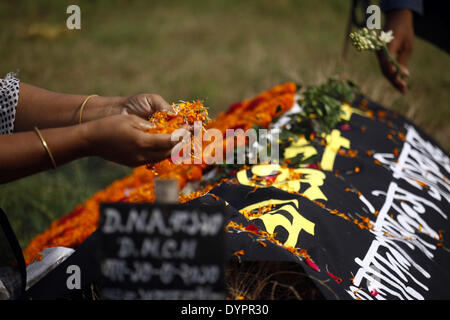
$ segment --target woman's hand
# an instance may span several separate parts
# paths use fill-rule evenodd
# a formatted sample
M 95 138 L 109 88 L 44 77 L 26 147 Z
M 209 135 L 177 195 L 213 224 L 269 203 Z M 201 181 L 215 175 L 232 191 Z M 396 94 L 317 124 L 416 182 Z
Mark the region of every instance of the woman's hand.
M 160 96 L 156 94 L 137 94 L 139 95 L 130 96 L 124 99 L 121 104 L 122 108 L 122 113 L 129 114 L 133 114 L 138 116 L 144 119 L 149 119 L 153 113 L 157 111 L 168 112 L 173 112 L 172 106 L 168 103 Z
M 81 109 L 80 107 L 88 96 L 58 93 L 39 88 L 20 81 L 19 96 L 14 127 L 14 132 L 32 131 L 34 126 L 38 126 L 40 129 L 60 127 L 74 125 L 79 123 Z M 124 97 L 116 96 L 112 97 L 96 96 L 90 98 L 85 104 L 81 117 L 82 123 L 97 120 L 114 115 L 121 114 L 133 114 L 147 120 L 155 111 L 163 111 L 168 112 L 172 111 L 172 107 L 160 96 L 156 94 L 139 94 L 134 96 Z
M 144 132 L 150 128 L 150 124 L 144 120 L 134 115 L 123 114 L 121 115 L 116 115 L 83 124 L 84 128 L 84 136 L 86 141 L 87 155 L 98 156 L 117 163 L 134 167 L 149 163 L 153 163 L 158 162 L 170 156 L 172 149 L 179 141 L 171 141 L 171 134 L 151 134 Z
M 7 152 L 0 152 L 0 183 L 12 181 L 51 168 L 52 164 L 49 152 L 53 157 L 58 167 L 75 159 L 88 156 L 99 156 L 117 163 L 134 167 L 145 164 L 158 162 L 170 156 L 172 149 L 179 141 L 171 141 L 171 134 L 151 134 L 144 132 L 149 129 L 149 123 L 135 115 L 128 115 L 122 114 L 87 122 L 80 125 L 67 126 L 59 128 L 42 129 L 40 132 L 43 140 L 33 131 L 21 132 L 8 135 L 0 135 L 0 149 Z M 47 149 L 42 144 L 46 141 Z

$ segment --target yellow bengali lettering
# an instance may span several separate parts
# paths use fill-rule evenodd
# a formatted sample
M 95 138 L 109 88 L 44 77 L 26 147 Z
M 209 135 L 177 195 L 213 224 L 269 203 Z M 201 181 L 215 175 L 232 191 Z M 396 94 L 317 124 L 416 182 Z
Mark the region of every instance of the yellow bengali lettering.
M 288 237 L 284 244 L 284 245 L 289 246 L 296 247 L 300 233 L 303 230 L 314 236 L 314 232 L 315 224 L 302 216 L 299 212 L 299 204 L 297 199 L 287 200 L 271 199 L 248 206 L 240 210 L 240 212 L 249 211 L 270 205 L 281 205 L 281 206 L 258 217 L 250 218 L 251 220 L 255 219 L 259 219 L 263 221 L 267 232 L 274 233 L 275 229 L 280 226 L 284 228 L 288 233 Z M 281 213 L 286 212 L 290 214 L 292 218 L 291 220 Z

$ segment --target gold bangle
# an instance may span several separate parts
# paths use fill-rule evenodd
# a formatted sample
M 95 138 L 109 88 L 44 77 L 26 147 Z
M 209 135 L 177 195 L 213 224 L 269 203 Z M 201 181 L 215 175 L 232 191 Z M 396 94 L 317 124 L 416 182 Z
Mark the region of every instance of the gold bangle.
M 97 96 L 99 95 L 93 94 L 95 95 L 90 95 L 86 98 L 85 99 L 81 105 L 80 109 L 79 120 L 79 124 L 83 123 L 82 122 L 82 116 L 83 110 L 85 106 L 89 99 L 93 97 Z
M 40 132 L 38 128 L 36 127 L 34 127 L 34 129 L 40 139 L 42 144 L 48 155 L 51 161 L 51 163 L 54 169 L 56 169 L 56 163 L 52 154 L 46 142 Z

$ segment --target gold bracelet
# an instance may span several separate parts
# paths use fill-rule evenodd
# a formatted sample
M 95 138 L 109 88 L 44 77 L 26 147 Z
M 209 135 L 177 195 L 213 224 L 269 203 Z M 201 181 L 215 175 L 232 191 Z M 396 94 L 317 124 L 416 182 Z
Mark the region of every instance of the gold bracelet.
M 93 95 L 89 95 L 83 102 L 80 108 L 79 120 L 79 124 L 83 123 L 82 122 L 82 116 L 83 110 L 85 106 L 89 99 L 96 96 L 99 96 L 95 94 Z
M 52 154 L 46 142 L 40 132 L 38 128 L 36 127 L 34 127 L 34 129 L 40 139 L 42 144 L 48 155 L 51 161 L 51 163 L 54 169 L 56 169 L 56 163 Z

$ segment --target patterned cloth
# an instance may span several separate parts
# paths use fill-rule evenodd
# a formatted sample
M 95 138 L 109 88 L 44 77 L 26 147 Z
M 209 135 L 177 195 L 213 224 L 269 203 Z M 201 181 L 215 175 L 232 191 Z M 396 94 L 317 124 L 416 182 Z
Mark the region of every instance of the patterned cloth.
M 9 73 L 4 79 L 0 79 L 0 134 L 9 134 L 13 132 L 14 128 L 14 123 L 19 94 L 19 79 L 15 78 L 15 74 Z

